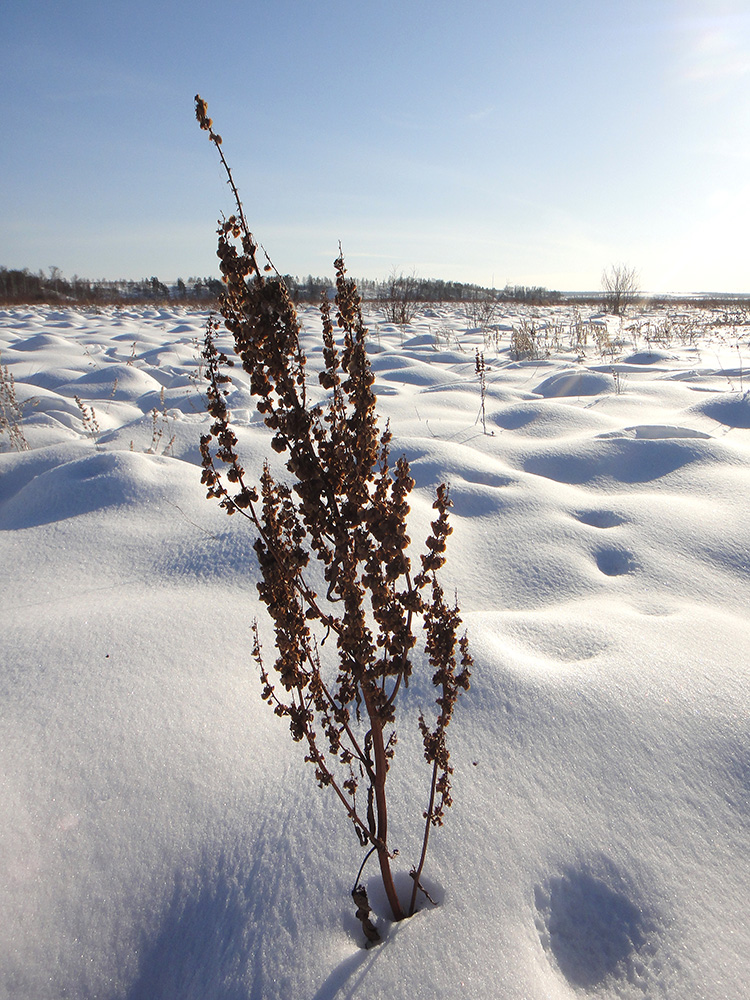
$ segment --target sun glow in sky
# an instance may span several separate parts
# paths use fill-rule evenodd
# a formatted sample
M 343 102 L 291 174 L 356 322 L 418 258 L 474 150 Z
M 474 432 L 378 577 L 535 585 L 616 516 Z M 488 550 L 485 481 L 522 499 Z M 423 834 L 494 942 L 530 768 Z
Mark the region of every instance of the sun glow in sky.
M 214 152 L 193 118 L 193 96 L 205 97 L 237 179 L 252 228 L 282 273 L 329 274 L 341 239 L 351 274 L 376 278 L 395 270 L 487 285 L 526 284 L 566 290 L 598 288 L 603 267 L 621 262 L 637 267 L 644 290 L 750 292 L 750 0 L 481 0 L 468 4 L 438 0 L 228 0 L 211 5 L 194 2 L 5 0 L 0 45 L 5 120 L 0 155 L 0 266 L 62 269 L 66 276 L 175 278 L 216 273 L 214 229 L 218 214 L 233 210 Z

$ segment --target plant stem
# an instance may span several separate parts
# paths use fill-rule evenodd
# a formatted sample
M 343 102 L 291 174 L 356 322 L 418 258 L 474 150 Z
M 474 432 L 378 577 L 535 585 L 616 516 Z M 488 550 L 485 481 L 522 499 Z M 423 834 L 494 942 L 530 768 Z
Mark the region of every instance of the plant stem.
M 425 861 L 428 845 L 430 829 L 433 812 L 436 789 L 438 766 L 437 759 L 433 765 L 429 805 L 426 814 L 426 819 L 422 850 L 418 867 L 412 876 L 414 880 L 414 884 L 411 897 L 409 909 L 409 916 L 413 916 L 415 909 L 417 892 L 419 887 L 419 882 Z
M 388 765 L 385 750 L 381 720 L 370 708 L 369 699 L 366 699 L 371 725 L 373 751 L 375 764 L 375 781 L 374 785 L 377 817 L 377 829 L 376 833 L 378 858 L 385 890 L 395 922 L 404 919 L 405 915 L 395 889 L 390 864 L 390 856 L 387 847 L 387 807 L 385 791 L 385 782 Z

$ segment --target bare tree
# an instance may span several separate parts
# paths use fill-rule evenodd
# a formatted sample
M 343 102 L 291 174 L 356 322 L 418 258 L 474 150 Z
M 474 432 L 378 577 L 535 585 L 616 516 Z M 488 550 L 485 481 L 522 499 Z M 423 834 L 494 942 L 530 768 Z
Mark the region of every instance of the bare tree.
M 384 310 L 386 321 L 404 326 L 410 323 L 414 317 L 418 309 L 417 295 L 419 286 L 419 281 L 414 273 L 409 274 L 397 273 L 393 270 L 381 288 L 380 303 Z
M 59 293 L 60 289 L 60 281 L 62 277 L 62 271 L 60 267 L 52 265 L 53 266 L 49 266 L 49 275 L 50 281 L 54 287 L 55 291 Z
M 615 315 L 619 316 L 624 314 L 626 307 L 638 297 L 640 290 L 638 275 L 636 269 L 622 264 L 617 264 L 605 269 L 602 274 L 602 287 L 605 293 L 604 297 L 605 307 Z

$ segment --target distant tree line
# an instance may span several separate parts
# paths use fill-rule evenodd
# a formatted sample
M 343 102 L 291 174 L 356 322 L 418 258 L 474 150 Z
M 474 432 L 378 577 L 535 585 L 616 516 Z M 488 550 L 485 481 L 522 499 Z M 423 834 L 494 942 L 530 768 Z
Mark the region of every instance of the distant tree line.
M 60 268 L 53 266 L 44 271 L 33 272 L 28 269 L 11 269 L 0 266 L 0 305 L 35 303 L 55 303 L 100 304 L 173 302 L 215 307 L 225 285 L 216 277 L 190 277 L 167 283 L 154 276 L 137 280 L 84 279 L 76 275 L 69 279 L 64 277 Z M 384 280 L 357 279 L 357 287 L 364 300 L 382 306 L 395 322 L 407 318 L 412 305 L 417 308 L 430 303 L 455 303 L 460 304 L 506 302 L 546 305 L 568 302 L 612 308 L 605 285 L 605 292 L 559 292 L 539 286 L 507 285 L 503 289 L 487 288 L 476 284 L 423 278 L 410 274 L 393 273 Z M 326 276 L 300 276 L 284 275 L 283 279 L 294 302 L 318 304 L 324 291 L 335 295 L 334 281 Z M 700 304 L 707 307 L 737 303 L 748 304 L 750 297 L 743 293 L 702 294 L 687 296 L 647 296 L 649 305 Z
M 53 266 L 46 271 L 0 267 L 0 304 L 11 304 L 51 302 L 89 304 L 114 304 L 122 302 L 156 302 L 169 301 L 190 304 L 211 304 L 217 300 L 224 287 L 220 279 L 213 277 L 191 277 L 167 283 L 154 276 L 137 280 L 85 279 L 75 275 L 71 278 L 64 277 L 60 268 Z M 385 304 L 403 300 L 417 304 L 486 301 L 510 301 L 537 304 L 550 304 L 562 300 L 562 294 L 545 288 L 510 285 L 500 290 L 472 284 L 393 273 L 382 281 L 358 279 L 357 284 L 360 294 L 365 301 Z M 334 283 L 330 277 L 308 275 L 304 277 L 284 275 L 283 279 L 293 300 L 298 303 L 319 303 L 323 293 L 333 289 Z
M 50 267 L 47 273 L 41 270 L 35 273 L 27 269 L 11 269 L 0 266 L 0 303 L 11 304 L 51 302 L 89 304 L 113 304 L 123 302 L 156 302 L 170 300 L 194 303 L 207 303 L 217 299 L 223 288 L 222 281 L 213 277 L 190 277 L 186 281 L 180 278 L 173 284 L 166 284 L 154 276 L 137 280 L 82 279 L 76 275 L 69 279 L 65 278 L 58 267 Z
M 380 281 L 363 278 L 356 279 L 357 288 L 363 300 L 374 302 L 391 302 L 397 295 L 418 303 L 459 303 L 490 300 L 524 302 L 543 304 L 558 302 L 562 299 L 561 293 L 541 287 L 530 287 L 518 285 L 508 285 L 501 290 L 473 284 L 418 277 L 412 274 L 392 274 L 387 278 Z M 297 302 L 319 302 L 323 292 L 332 289 L 334 284 L 330 278 L 309 275 L 305 278 L 284 274 L 283 279 L 293 300 Z

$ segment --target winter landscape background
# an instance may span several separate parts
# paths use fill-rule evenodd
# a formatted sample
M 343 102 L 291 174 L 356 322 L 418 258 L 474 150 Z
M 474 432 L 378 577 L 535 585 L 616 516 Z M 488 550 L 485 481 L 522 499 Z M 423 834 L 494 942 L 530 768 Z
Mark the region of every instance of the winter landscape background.
M 457 593 L 475 661 L 473 681 L 450 730 L 456 803 L 432 842 L 425 875 L 438 903 L 400 925 L 388 925 L 372 861 L 364 874 L 386 943 L 366 951 L 349 895 L 362 853 L 333 796 L 320 792 L 283 724 L 263 704 L 250 652 L 252 619 L 259 613 L 251 532 L 203 498 L 197 441 L 204 425 L 199 347 L 207 314 L 170 306 L 86 310 L 53 305 L 0 310 L 0 362 L 15 382 L 16 409 L 7 410 L 0 459 L 3 636 L 0 677 L 0 996 L 5 1000 L 196 1000 L 491 997 L 506 1000 L 601 998 L 740 998 L 750 977 L 750 709 L 748 610 L 750 594 L 750 317 L 741 307 L 635 309 L 623 320 L 590 308 L 506 306 L 481 328 L 460 307 L 434 306 L 402 329 L 371 313 L 369 348 L 382 420 L 391 419 L 395 455 L 407 454 L 415 480 L 411 536 L 417 551 L 428 531 L 434 487 L 447 478 L 455 505 L 445 578 Z M 403 730 L 391 791 L 392 840 L 409 868 L 417 849 L 424 788 L 418 733 Z M 270 448 L 241 372 L 235 371 L 229 399 L 246 467 L 258 471 Z M 302 308 L 312 380 L 321 352 L 317 312 Z M 412 709 L 431 696 L 419 670 L 406 695 Z M 484 427 L 475 351 L 487 364 Z

